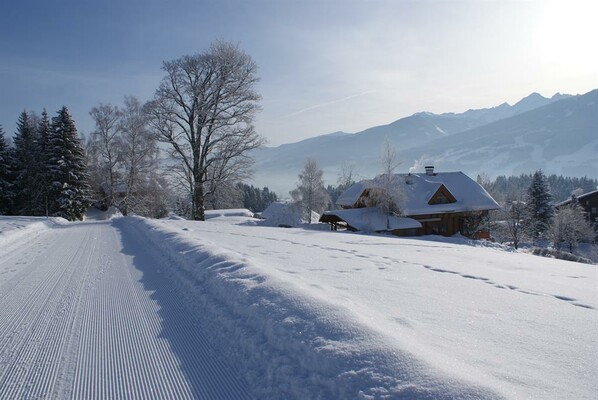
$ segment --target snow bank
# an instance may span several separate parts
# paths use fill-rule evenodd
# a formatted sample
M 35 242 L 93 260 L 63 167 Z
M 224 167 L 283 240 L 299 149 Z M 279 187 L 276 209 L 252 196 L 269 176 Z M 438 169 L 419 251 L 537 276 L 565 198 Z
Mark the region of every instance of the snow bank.
M 23 240 L 28 240 L 44 231 L 56 226 L 68 224 L 70 222 L 63 218 L 53 217 L 49 218 L 43 217 L 32 217 L 10 216 L 0 216 L 0 249 L 6 249 Z
M 121 217 L 122 214 L 116 207 L 112 206 L 107 211 L 102 211 L 94 207 L 92 207 L 86 212 L 84 216 L 84 220 L 109 220 L 117 217 Z
M 222 210 L 205 210 L 205 218 L 210 219 L 220 217 L 253 217 L 254 213 L 247 209 L 226 209 Z
M 306 223 L 308 223 L 303 216 L 302 210 L 297 204 L 290 202 L 273 202 L 259 215 L 266 220 L 260 222 L 260 225 L 272 227 L 298 227 Z M 312 212 L 311 222 L 316 222 L 319 220 L 320 216 L 317 212 Z
M 205 323 L 220 333 L 221 343 L 211 343 L 214 347 L 226 352 L 227 356 L 237 360 L 241 370 L 246 372 L 245 378 L 258 398 L 427 398 L 443 399 L 464 398 L 500 398 L 499 394 L 474 382 L 452 376 L 419 359 L 409 352 L 389 344 L 388 339 L 357 319 L 351 310 L 327 300 L 307 286 L 297 285 L 282 279 L 279 272 L 208 240 L 192 227 L 201 229 L 212 222 L 194 223 L 186 221 L 184 226 L 173 225 L 176 221 L 156 221 L 133 217 L 115 221 L 120 228 L 134 230 L 162 252 L 171 263 L 170 275 L 184 287 L 180 294 L 189 298 Z M 263 227 L 244 227 L 258 233 Z M 297 231 L 309 235 L 322 235 L 317 232 Z M 213 229 L 220 230 L 224 224 L 212 224 Z M 240 232 L 237 241 L 246 241 Z

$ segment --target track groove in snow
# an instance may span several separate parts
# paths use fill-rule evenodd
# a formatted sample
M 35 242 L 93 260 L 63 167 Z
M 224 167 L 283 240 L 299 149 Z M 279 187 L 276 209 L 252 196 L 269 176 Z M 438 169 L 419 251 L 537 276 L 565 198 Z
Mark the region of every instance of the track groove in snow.
M 160 255 L 147 256 L 153 251 L 135 235 L 124 236 L 107 222 L 73 224 L 42 233 L 26 244 L 12 245 L 10 249 L 0 249 L 0 279 L 0 298 L 2 302 L 0 313 L 0 399 L 60 398 L 87 399 L 167 399 L 215 398 L 230 399 L 251 398 L 244 383 L 234 368 L 211 348 L 204 336 L 210 334 L 184 311 L 179 295 L 160 274 Z M 163 313 L 166 306 L 169 316 Z

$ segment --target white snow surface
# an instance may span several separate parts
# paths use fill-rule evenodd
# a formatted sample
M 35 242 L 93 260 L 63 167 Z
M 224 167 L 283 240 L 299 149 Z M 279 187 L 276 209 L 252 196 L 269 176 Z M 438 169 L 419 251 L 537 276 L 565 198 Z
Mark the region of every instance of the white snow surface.
M 0 249 L 6 249 L 14 243 L 20 240 L 30 240 L 44 231 L 54 226 L 68 224 L 67 220 L 63 218 L 55 217 L 48 218 L 44 217 L 12 216 L 0 216 Z
M 229 209 L 225 210 L 206 210 L 205 215 L 206 219 L 216 218 L 221 217 L 252 217 L 255 215 L 250 210 L 244 209 Z
M 598 278 L 596 266 L 538 257 L 463 238 L 406 238 L 257 226 L 247 217 L 233 216 L 199 222 L 176 219 L 150 220 L 136 217 L 29 228 L 36 235 L 5 248 L 0 241 L 0 398 L 464 398 L 562 398 L 591 399 L 598 393 Z M 2 218 L 0 227 L 31 224 L 17 218 Z M 4 240 L 14 235 L 2 229 Z
M 259 223 L 263 226 L 277 227 L 281 226 L 290 227 L 298 227 L 309 222 L 304 217 L 302 210 L 298 204 L 288 201 L 283 201 L 279 202 L 272 202 L 263 212 L 259 213 L 264 220 Z M 312 211 L 311 218 L 312 222 L 317 222 L 321 216 L 317 213 Z

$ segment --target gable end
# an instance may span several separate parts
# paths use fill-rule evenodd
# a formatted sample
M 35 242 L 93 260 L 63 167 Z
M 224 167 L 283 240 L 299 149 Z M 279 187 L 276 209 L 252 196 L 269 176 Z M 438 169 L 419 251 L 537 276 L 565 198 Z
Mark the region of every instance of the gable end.
M 428 202 L 429 205 L 442 204 L 447 204 L 454 203 L 457 201 L 453 194 L 448 190 L 444 184 L 441 184 L 440 186 Z

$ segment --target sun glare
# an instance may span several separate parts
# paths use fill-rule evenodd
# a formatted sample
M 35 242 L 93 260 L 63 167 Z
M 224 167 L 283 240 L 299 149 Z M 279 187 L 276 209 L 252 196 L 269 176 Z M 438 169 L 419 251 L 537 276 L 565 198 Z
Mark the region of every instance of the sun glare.
M 535 39 L 542 61 L 551 63 L 560 68 L 588 70 L 597 68 L 598 63 L 598 54 L 595 47 L 595 40 L 598 35 L 598 25 L 595 20 L 598 15 L 598 2 L 594 0 L 586 1 L 558 1 L 546 3 L 546 7 L 540 15 L 535 33 Z

